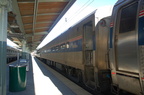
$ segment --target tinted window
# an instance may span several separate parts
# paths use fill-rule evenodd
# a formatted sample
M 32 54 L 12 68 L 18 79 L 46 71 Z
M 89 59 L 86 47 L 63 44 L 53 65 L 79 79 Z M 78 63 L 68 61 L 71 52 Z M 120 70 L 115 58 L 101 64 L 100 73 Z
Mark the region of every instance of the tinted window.
M 122 33 L 131 31 L 135 30 L 136 25 L 136 21 L 137 9 L 138 4 L 136 3 L 134 4 L 133 4 L 123 9 L 122 9 L 121 13 L 120 22 L 120 29 L 119 33 Z

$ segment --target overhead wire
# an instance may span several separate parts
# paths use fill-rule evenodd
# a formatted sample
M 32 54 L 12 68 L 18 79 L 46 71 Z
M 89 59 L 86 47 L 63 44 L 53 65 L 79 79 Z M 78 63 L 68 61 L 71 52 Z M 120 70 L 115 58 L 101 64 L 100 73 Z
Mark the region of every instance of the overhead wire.
M 66 24 L 70 23 L 71 20 L 75 18 L 73 17 L 75 17 L 79 14 L 92 3 L 94 0 L 90 1 L 92 0 L 87 0 L 86 3 L 83 4 L 82 7 L 79 8 L 78 11 L 77 11 L 73 14 L 74 15 L 70 17 L 70 19 L 65 18 L 64 20 L 66 21 L 59 26 L 59 27 L 62 27 Z M 66 30 L 66 29 L 59 34 L 50 40 L 49 42 L 57 37 Z M 54 32 L 56 31 L 52 31 L 50 32 Z M 67 29 L 69 28 L 68 26 Z M 68 22 L 67 23 L 67 21 L 68 21 Z M 63 28 L 61 28 L 61 29 L 62 29 Z
M 83 6 L 79 8 L 79 10 L 74 13 L 72 17 L 70 17 L 70 19 L 65 18 L 65 22 L 63 24 L 62 23 L 60 27 L 64 26 L 66 24 L 70 23 L 71 19 L 72 20 L 79 14 L 92 3 L 94 0 L 90 1 L 92 0 L 88 0 L 82 5 Z M 62 31 L 62 33 L 69 28 L 68 26 L 67 29 L 66 27 L 64 31 Z M 60 35 L 61 33 L 60 34 L 56 36 L 56 37 Z
M 66 24 L 70 23 L 71 19 L 72 20 L 79 14 L 92 3 L 94 0 L 90 1 L 92 0 L 88 0 L 82 5 L 83 6 L 79 8 L 78 11 L 77 11 L 73 14 L 74 15 L 69 18 L 65 18 L 65 21 L 62 25 L 61 23 L 61 28 L 64 24 L 65 26 L 65 22 Z M 69 28 L 68 26 L 67 28 Z M 63 30 L 63 32 L 64 32 L 64 31 Z
M 82 6 L 82 7 L 78 8 L 80 9 L 76 11 L 73 15 L 77 14 L 77 13 L 83 9 L 83 8 L 90 0 L 89 0 L 83 5 Z
M 69 20 L 70 21 L 79 14 L 86 8 L 95 0 L 92 0 L 92 1 L 91 0 L 88 0 L 88 2 L 85 3 L 75 14 L 75 15 L 72 16 Z M 91 2 L 90 1 L 91 1 Z M 87 5 L 86 4 L 87 4 Z M 85 5 L 86 5 L 86 6 Z

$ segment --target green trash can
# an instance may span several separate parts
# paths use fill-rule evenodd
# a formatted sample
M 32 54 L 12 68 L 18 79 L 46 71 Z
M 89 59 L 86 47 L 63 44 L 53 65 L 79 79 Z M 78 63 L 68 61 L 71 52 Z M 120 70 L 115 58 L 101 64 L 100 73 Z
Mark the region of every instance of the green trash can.
M 17 66 L 13 65 L 9 65 L 9 91 L 14 92 L 22 91 L 26 89 L 26 65 L 19 65 Z

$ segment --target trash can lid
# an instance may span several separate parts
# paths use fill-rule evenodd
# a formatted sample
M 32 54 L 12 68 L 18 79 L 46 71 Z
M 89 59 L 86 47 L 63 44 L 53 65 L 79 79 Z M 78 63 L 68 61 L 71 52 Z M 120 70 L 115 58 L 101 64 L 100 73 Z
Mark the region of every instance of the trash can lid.
M 11 67 L 17 67 L 17 65 L 8 65 Z
M 25 64 L 19 64 L 15 65 L 9 65 L 9 67 L 24 67 L 28 65 Z
M 20 62 L 27 62 L 27 60 L 25 59 L 20 59 Z
M 28 65 L 24 64 L 22 65 L 18 65 L 18 67 L 26 67 Z

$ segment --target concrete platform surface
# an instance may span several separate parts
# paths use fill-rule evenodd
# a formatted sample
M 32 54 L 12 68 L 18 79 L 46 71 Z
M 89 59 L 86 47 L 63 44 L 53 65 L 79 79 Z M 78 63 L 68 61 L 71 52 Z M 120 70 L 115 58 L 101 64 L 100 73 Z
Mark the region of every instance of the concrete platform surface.
M 54 70 L 47 66 L 36 58 L 32 57 L 32 61 L 31 59 L 29 63 L 30 68 L 28 72 L 27 73 L 27 83 L 26 90 L 18 92 L 10 92 L 9 89 L 9 77 L 6 79 L 8 79 L 7 82 L 7 95 L 91 95 L 91 94 L 80 87 L 63 76 Z M 9 70 L 7 70 L 8 72 L 9 74 Z

